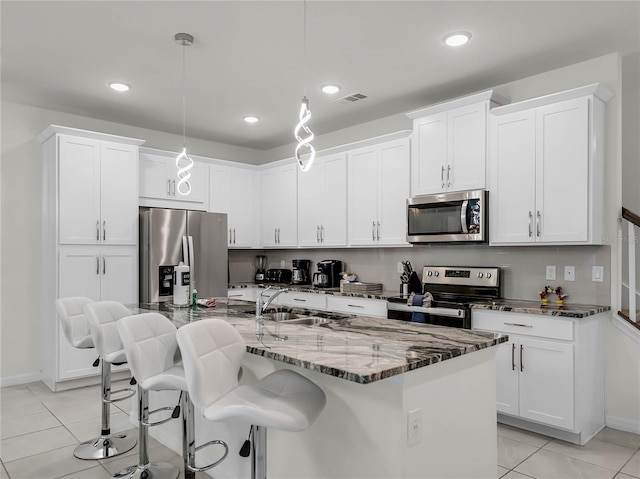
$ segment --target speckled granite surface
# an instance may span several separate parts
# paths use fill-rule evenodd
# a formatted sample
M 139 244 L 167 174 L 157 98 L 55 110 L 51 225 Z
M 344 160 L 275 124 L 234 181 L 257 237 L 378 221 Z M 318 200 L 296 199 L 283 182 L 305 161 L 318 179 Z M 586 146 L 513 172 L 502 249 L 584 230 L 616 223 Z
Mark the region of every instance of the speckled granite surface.
M 363 298 L 372 299 L 383 299 L 385 300 L 390 297 L 399 296 L 401 292 L 385 290 L 379 293 L 340 292 L 340 288 L 316 288 L 312 286 L 306 286 L 283 284 L 267 284 L 245 283 L 230 283 L 227 288 L 232 289 L 251 288 L 271 286 L 280 289 L 285 288 L 291 291 L 331 295 Z
M 259 335 L 256 330 L 256 320 L 248 311 L 251 305 L 246 302 L 230 300 L 226 303 L 221 300 L 215 308 L 175 309 L 169 304 L 143 304 L 130 307 L 133 312 L 158 311 L 165 315 L 179 327 L 189 322 L 211 317 L 222 318 L 234 325 L 246 341 L 248 352 L 274 360 L 316 371 L 357 383 L 365 384 L 384 379 L 499 344 L 508 340 L 505 335 L 404 322 L 382 318 L 355 316 L 340 320 L 322 320 L 318 325 L 302 325 L 264 320 Z
M 590 316 L 611 310 L 609 306 L 575 304 L 567 304 L 559 306 L 551 302 L 546 305 L 542 305 L 540 301 L 512 300 L 503 299 L 489 302 L 475 303 L 471 305 L 473 309 L 491 310 L 543 315 L 576 318 L 581 318 Z

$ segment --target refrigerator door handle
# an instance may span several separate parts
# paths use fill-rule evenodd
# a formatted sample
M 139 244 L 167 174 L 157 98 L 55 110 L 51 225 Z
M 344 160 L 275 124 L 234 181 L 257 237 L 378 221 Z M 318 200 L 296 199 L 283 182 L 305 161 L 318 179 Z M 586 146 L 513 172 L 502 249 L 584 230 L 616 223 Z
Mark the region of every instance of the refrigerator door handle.
M 189 260 L 188 241 L 188 237 L 183 235 L 182 240 L 182 261 L 185 265 L 189 265 Z
M 193 236 L 188 236 L 189 263 L 190 271 L 190 292 L 193 286 L 195 279 L 195 266 L 194 249 Z

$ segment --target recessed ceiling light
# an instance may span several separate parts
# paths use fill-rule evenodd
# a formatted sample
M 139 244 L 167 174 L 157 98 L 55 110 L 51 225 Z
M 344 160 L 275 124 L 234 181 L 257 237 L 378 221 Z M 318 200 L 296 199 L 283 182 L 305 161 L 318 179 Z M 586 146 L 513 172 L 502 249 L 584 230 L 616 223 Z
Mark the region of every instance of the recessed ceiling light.
M 322 91 L 327 94 L 333 94 L 337 93 L 341 89 L 339 85 L 330 84 L 322 87 Z
M 244 117 L 244 121 L 248 123 L 255 123 L 259 121 L 259 117 L 249 115 L 251 116 L 246 116 Z
M 120 92 L 125 92 L 129 90 L 131 87 L 127 84 L 120 82 L 113 81 L 108 83 L 109 86 L 114 90 Z
M 453 47 L 461 46 L 467 43 L 471 37 L 470 33 L 462 31 L 457 32 L 453 32 L 448 34 L 443 37 L 443 42 L 447 45 Z

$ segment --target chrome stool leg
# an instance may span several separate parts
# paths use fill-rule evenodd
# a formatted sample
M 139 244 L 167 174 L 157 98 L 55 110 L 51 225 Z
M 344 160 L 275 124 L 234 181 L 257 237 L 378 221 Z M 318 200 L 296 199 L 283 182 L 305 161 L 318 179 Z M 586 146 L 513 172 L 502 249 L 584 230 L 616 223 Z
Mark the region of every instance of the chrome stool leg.
M 177 467 L 169 463 L 150 463 L 148 455 L 148 440 L 149 416 L 148 391 L 138 385 L 138 409 L 139 431 L 139 463 L 118 472 L 111 477 L 115 479 L 127 478 L 132 479 L 177 479 L 180 472 Z M 163 423 L 167 421 L 159 421 L 158 424 Z
M 95 439 L 81 443 L 74 449 L 74 456 L 80 459 L 89 460 L 94 460 L 103 459 L 120 455 L 132 449 L 136 444 L 136 439 L 125 434 L 119 434 L 111 435 L 110 428 L 110 412 L 111 394 L 111 364 L 101 359 L 101 394 L 102 402 L 101 425 L 101 436 Z
M 251 454 L 252 465 L 251 466 L 251 479 L 266 479 L 267 475 L 267 466 L 266 462 L 267 454 L 267 428 L 262 426 L 252 426 L 253 432 Z

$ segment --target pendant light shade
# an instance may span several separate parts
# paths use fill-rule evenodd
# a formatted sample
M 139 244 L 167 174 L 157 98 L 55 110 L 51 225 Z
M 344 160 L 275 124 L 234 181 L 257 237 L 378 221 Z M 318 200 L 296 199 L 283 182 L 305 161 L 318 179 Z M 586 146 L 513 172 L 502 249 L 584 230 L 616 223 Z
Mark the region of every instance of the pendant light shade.
M 176 163 L 178 184 L 176 188 L 179 194 L 183 196 L 187 196 L 191 193 L 190 172 L 194 163 L 190 156 L 188 155 L 186 147 L 186 112 L 185 89 L 185 48 L 193 44 L 193 36 L 186 33 L 177 33 L 174 38 L 175 42 L 182 46 L 182 84 L 183 128 L 183 148 L 181 152 L 176 158 L 175 163 Z
M 315 149 L 311 143 L 314 138 L 314 134 L 309 128 L 308 123 L 311 117 L 311 113 L 309 109 L 309 102 L 306 96 L 306 86 L 305 88 L 305 94 L 303 97 L 299 114 L 299 120 L 294 130 L 294 135 L 297 141 L 295 152 L 295 157 L 301 171 L 305 172 L 310 169 L 315 158 Z M 303 79 L 306 83 L 306 0 L 304 3 L 303 44 L 304 52 L 303 56 L 304 66 L 304 77 Z M 308 156 L 305 163 L 303 156 L 305 149 Z

